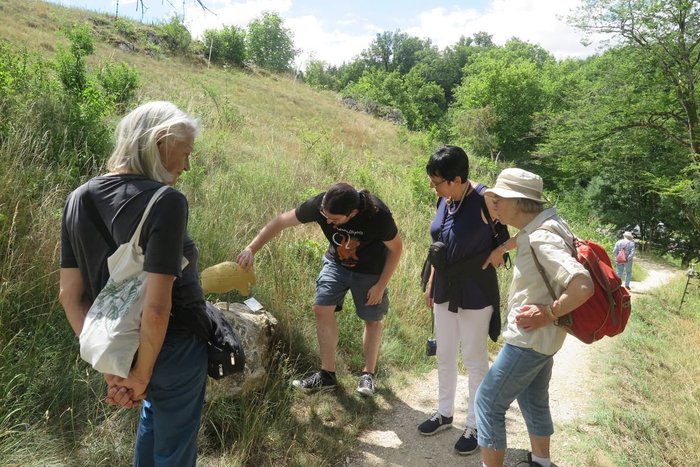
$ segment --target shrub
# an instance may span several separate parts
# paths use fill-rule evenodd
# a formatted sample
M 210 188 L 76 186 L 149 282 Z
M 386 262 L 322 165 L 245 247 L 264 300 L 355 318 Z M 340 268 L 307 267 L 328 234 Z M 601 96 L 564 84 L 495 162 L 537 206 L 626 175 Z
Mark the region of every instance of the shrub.
M 70 52 L 76 57 L 82 57 L 90 55 L 94 53 L 94 40 L 91 28 L 85 24 L 77 25 L 66 31 L 65 34 L 70 41 Z
M 245 31 L 235 26 L 226 26 L 221 30 L 205 30 L 204 35 L 205 55 L 214 63 L 241 67 L 246 59 Z
M 124 37 L 132 41 L 137 39 L 137 33 L 135 28 L 133 24 L 129 21 L 120 18 L 116 18 L 114 22 L 114 26 L 117 31 Z
M 105 93 L 111 97 L 116 105 L 122 110 L 128 106 L 135 98 L 136 92 L 139 86 L 139 76 L 136 70 L 123 63 L 108 63 L 97 73 L 97 79 Z
M 169 50 L 177 54 L 184 54 L 188 52 L 192 39 L 191 35 L 179 16 L 175 15 L 170 20 L 170 22 L 161 24 L 157 28 L 158 34 Z
M 66 31 L 66 35 L 71 41 L 69 49 L 59 48 L 54 64 L 65 93 L 56 95 L 48 93 L 40 95 L 34 104 L 32 124 L 36 125 L 36 130 L 44 134 L 50 149 L 49 159 L 67 165 L 71 174 L 77 178 L 94 170 L 97 163 L 94 155 L 105 154 L 109 144 L 109 132 L 102 118 L 112 111 L 116 97 L 124 98 L 129 95 L 129 87 L 121 89 L 119 95 L 112 95 L 113 88 L 102 89 L 94 79 L 88 76 L 84 58 L 94 52 L 94 40 L 90 29 L 85 24 Z M 128 71 L 112 71 L 105 75 L 105 80 L 110 79 L 114 87 L 129 83 Z
M 247 51 L 252 62 L 259 67 L 274 72 L 281 72 L 290 71 L 294 60 L 298 53 L 294 46 L 293 35 L 290 29 L 284 27 L 284 21 L 277 13 L 264 13 L 260 18 L 251 21 L 248 27 L 247 42 Z

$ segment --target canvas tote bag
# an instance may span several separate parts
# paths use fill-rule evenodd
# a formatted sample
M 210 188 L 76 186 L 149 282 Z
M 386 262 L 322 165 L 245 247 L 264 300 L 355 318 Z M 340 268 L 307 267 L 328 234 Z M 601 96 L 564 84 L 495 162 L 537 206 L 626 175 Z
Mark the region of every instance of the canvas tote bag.
M 97 371 L 126 378 L 131 368 L 134 356 L 139 346 L 139 333 L 147 273 L 143 271 L 144 256 L 139 241 L 143 225 L 153 205 L 162 195 L 169 186 L 163 186 L 154 194 L 146 207 L 134 234 L 128 243 L 121 244 L 107 260 L 110 276 L 106 285 L 99 293 L 88 312 L 79 338 L 81 358 L 86 361 Z M 183 258 L 185 265 L 187 261 Z

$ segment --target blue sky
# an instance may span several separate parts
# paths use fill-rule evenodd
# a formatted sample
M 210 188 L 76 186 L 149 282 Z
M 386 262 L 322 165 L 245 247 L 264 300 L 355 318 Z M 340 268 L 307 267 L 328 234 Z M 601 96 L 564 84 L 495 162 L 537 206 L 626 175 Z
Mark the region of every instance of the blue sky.
M 150 23 L 168 19 L 172 14 L 184 15 L 185 22 L 193 36 L 198 37 L 204 30 L 220 28 L 224 25 L 245 26 L 264 11 L 275 11 L 284 18 L 285 24 L 293 33 L 296 47 L 302 50 L 296 65 L 302 67 L 311 56 L 335 65 L 351 60 L 369 45 L 378 32 L 400 30 L 421 38 L 428 38 L 441 49 L 455 43 L 461 35 L 470 36 L 480 30 L 491 34 L 496 44 L 501 45 L 510 38 L 515 37 L 540 45 L 559 58 L 588 56 L 597 52 L 596 43 L 586 46 L 581 43 L 582 33 L 567 25 L 564 19 L 583 0 L 384 0 L 347 0 L 343 1 L 323 0 L 202 0 L 215 14 L 203 11 L 194 0 L 185 0 L 184 11 L 181 0 L 143 0 L 147 7 L 143 20 Z M 51 0 L 56 3 L 115 14 L 116 0 Z M 140 4 L 135 0 L 119 0 L 119 14 L 141 20 Z

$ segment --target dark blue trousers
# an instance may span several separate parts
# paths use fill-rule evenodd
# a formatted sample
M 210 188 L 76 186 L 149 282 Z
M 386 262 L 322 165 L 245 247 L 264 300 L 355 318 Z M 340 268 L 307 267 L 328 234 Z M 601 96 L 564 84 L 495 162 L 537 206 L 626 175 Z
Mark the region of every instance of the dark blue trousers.
M 134 465 L 140 467 L 162 466 L 183 467 L 196 465 L 197 455 L 197 438 L 203 406 L 207 377 L 207 344 L 196 337 L 186 339 L 180 338 L 166 339 L 157 359 L 147 395 L 147 399 L 143 401 L 135 449 Z

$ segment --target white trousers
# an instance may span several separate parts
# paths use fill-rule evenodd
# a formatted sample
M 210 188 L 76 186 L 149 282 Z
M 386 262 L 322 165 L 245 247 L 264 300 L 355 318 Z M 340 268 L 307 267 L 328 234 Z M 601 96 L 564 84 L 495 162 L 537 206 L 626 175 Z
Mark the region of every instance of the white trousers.
M 449 312 L 447 303 L 434 304 L 435 328 L 435 337 L 437 341 L 437 361 L 439 385 L 438 400 L 438 411 L 441 415 L 449 417 L 454 415 L 455 402 L 458 372 L 458 354 L 461 346 L 463 365 L 468 370 L 469 393 L 466 425 L 470 427 L 476 427 L 474 407 L 474 402 L 477 390 L 480 384 L 488 370 L 488 356 L 487 343 L 489 323 L 493 310 L 492 306 L 476 310 L 459 308 L 457 313 Z

